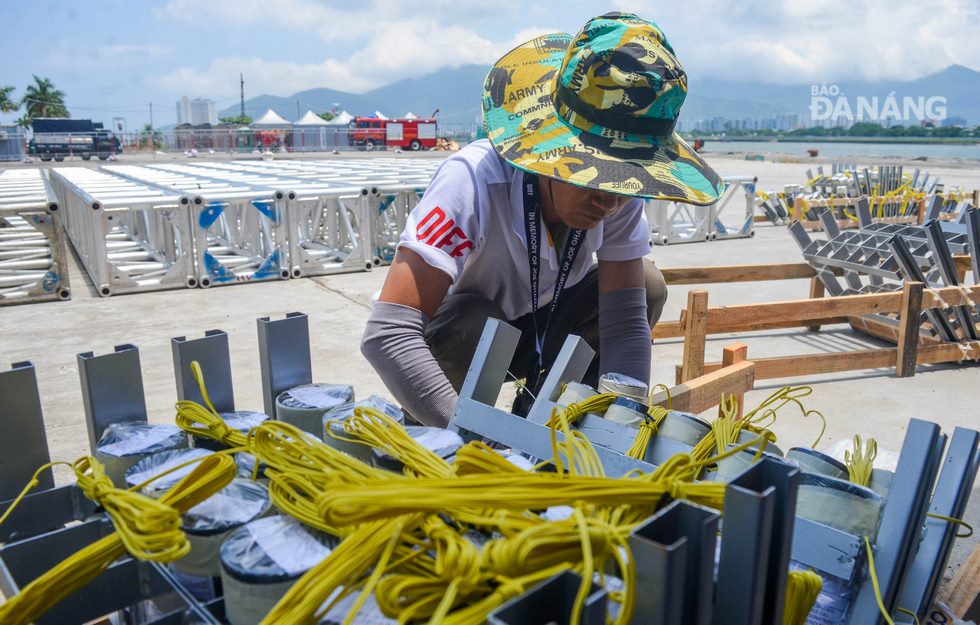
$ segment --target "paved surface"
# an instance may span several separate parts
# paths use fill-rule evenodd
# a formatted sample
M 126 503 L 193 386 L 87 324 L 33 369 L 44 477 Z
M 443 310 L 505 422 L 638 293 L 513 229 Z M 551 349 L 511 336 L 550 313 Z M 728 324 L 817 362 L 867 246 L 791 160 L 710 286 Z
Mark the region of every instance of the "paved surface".
M 198 337 L 211 328 L 229 333 L 237 405 L 243 409 L 262 409 L 255 318 L 266 316 L 278 318 L 293 310 L 310 315 L 314 381 L 353 383 L 358 397 L 386 390 L 359 353 L 358 345 L 373 293 L 380 289 L 387 271 L 383 268 L 363 273 L 192 290 L 180 290 L 99 298 L 74 258 L 71 279 L 73 300 L 0 308 L 0 366 L 28 359 L 36 365 L 52 457 L 71 460 L 88 451 L 76 360 L 78 352 L 107 353 L 117 344 L 134 343 L 140 348 L 147 405 L 151 422 L 172 422 L 176 396 L 169 341 L 174 336 Z M 913 379 L 897 379 L 889 369 L 760 382 L 745 403 L 751 408 L 783 384 L 808 384 L 814 388 L 806 407 L 820 410 L 829 422 L 820 449 L 848 440 L 854 433 L 877 438 L 881 450 L 899 451 L 909 417 L 933 420 L 949 433 L 956 426 L 977 428 L 980 369 L 975 365 L 921 366 Z M 655 247 L 653 257 L 661 267 L 755 263 L 800 262 L 800 254 L 785 228 L 760 223 L 755 238 Z M 736 340 L 747 343 L 750 357 L 826 352 L 883 345 L 844 326 L 833 326 L 816 333 L 792 330 L 710 337 L 707 348 L 707 361 L 720 360 L 722 347 Z M 807 297 L 808 281 L 708 285 L 710 305 L 774 301 Z M 781 188 L 785 184 L 803 182 L 806 165 L 717 159 L 711 160 L 722 174 L 758 174 L 761 189 Z M 786 409 L 773 428 L 783 449 L 814 442 L 821 424 Z M 680 338 L 655 343 L 653 350 L 653 380 L 671 384 L 683 350 Z M 932 169 L 949 185 L 980 188 L 980 169 Z M 663 319 L 677 319 L 689 287 L 672 288 Z M 980 488 L 976 489 L 966 520 L 980 526 Z M 959 540 L 953 561 L 956 566 L 978 540 Z M 506 391 L 499 402 L 507 406 L 513 391 Z

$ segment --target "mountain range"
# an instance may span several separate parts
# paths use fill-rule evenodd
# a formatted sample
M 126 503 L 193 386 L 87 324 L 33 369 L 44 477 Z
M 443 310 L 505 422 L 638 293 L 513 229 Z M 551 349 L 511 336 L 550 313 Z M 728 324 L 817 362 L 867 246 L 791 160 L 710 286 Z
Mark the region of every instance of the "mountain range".
M 452 69 L 446 69 L 417 78 L 404 79 L 361 94 L 326 88 L 317 88 L 301 91 L 288 96 L 262 95 L 245 100 L 245 113 L 255 119 L 270 108 L 287 119 L 294 120 L 308 109 L 319 112 L 338 107 L 355 115 L 370 115 L 379 110 L 389 117 L 400 116 L 410 111 L 419 116 L 426 116 L 438 108 L 440 123 L 472 124 L 480 119 L 480 102 L 484 80 L 489 68 L 481 65 L 465 65 Z M 748 80 L 691 77 L 682 117 L 690 120 L 723 117 L 730 119 L 752 118 L 791 113 L 810 114 L 811 84 L 777 85 Z M 946 97 L 947 117 L 961 117 L 969 124 L 980 124 L 980 72 L 960 65 L 952 65 L 938 72 L 910 81 L 843 81 L 835 84 L 840 94 L 848 99 L 850 107 L 855 108 L 857 97 L 877 97 L 881 108 L 890 94 L 895 95 L 901 108 L 903 96 L 927 98 L 937 96 Z M 219 116 L 237 116 L 241 109 L 236 105 L 220 111 Z M 834 88 L 830 85 L 816 85 L 818 90 L 823 86 L 829 90 L 831 103 L 837 100 Z

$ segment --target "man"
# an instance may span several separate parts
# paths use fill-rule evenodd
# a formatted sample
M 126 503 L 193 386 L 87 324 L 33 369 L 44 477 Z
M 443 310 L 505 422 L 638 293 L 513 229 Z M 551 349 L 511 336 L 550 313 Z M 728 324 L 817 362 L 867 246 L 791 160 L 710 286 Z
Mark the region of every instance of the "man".
M 717 201 L 724 187 L 718 176 L 673 131 L 687 88 L 686 75 L 659 27 L 632 14 L 610 14 L 590 20 L 575 38 L 563 33 L 542 36 L 514 49 L 497 62 L 486 79 L 483 102 L 487 140 L 474 142 L 447 160 L 435 174 L 422 200 L 411 214 L 379 298 L 368 321 L 361 349 L 394 396 L 414 417 L 429 425 L 447 426 L 458 397 L 458 393 L 487 317 L 505 319 L 523 332 L 510 372 L 533 392 L 570 332 L 582 336 L 598 353 L 584 381 L 594 386 L 600 373 L 615 372 L 649 383 L 650 329 L 661 313 L 667 291 L 661 273 L 643 257 L 649 254 L 649 231 L 641 198 L 671 199 L 702 206 Z M 518 414 L 527 408 L 526 395 L 515 405 Z

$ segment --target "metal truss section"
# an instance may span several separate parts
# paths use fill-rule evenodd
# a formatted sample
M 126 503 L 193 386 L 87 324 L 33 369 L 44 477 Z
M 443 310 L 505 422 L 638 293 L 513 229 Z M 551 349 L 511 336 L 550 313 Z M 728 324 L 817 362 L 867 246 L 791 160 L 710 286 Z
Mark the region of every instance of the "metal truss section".
M 319 183 L 308 183 L 294 186 L 288 197 L 288 237 L 290 274 L 293 278 L 371 270 L 376 264 L 374 233 L 376 213 L 370 190 L 366 188 L 332 186 Z
M 700 206 L 664 200 L 645 200 L 645 209 L 648 222 L 651 229 L 651 240 L 656 245 L 665 245 L 679 243 L 687 243 L 710 241 L 711 208 L 704 206 Z
M 277 185 L 291 182 L 245 175 L 222 179 L 201 171 L 197 165 L 163 164 L 142 167 L 128 166 L 111 166 L 103 169 L 114 174 L 161 188 L 196 193 L 203 200 L 192 207 L 191 213 L 196 271 L 199 285 L 204 288 L 231 283 L 289 278 L 284 215 L 287 194 Z
M 722 178 L 726 185 L 726 189 L 719 201 L 709 207 L 709 233 L 712 240 L 720 239 L 745 238 L 754 236 L 755 191 L 758 177 L 740 176 L 727 176 Z
M 83 265 L 101 297 L 125 293 L 197 286 L 189 208 L 203 203 L 199 196 L 171 191 L 85 168 L 57 168 L 50 171 L 50 182 L 66 215 L 67 231 Z
M 18 169 L 0 172 L 0 305 L 71 299 L 67 260 L 67 244 L 65 239 L 61 207 L 42 169 Z

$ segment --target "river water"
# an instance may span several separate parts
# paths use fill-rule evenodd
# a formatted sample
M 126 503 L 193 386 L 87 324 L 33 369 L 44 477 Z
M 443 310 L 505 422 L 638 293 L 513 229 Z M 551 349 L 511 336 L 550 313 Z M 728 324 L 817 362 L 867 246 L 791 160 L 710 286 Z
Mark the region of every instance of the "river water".
M 886 157 L 912 159 L 923 156 L 929 159 L 970 159 L 980 161 L 980 143 L 967 145 L 959 144 L 868 143 L 864 142 L 761 142 L 705 140 L 704 153 L 715 153 L 742 152 L 765 154 L 782 154 L 806 157 L 808 149 L 818 149 L 820 157 L 836 158 L 841 157 Z

